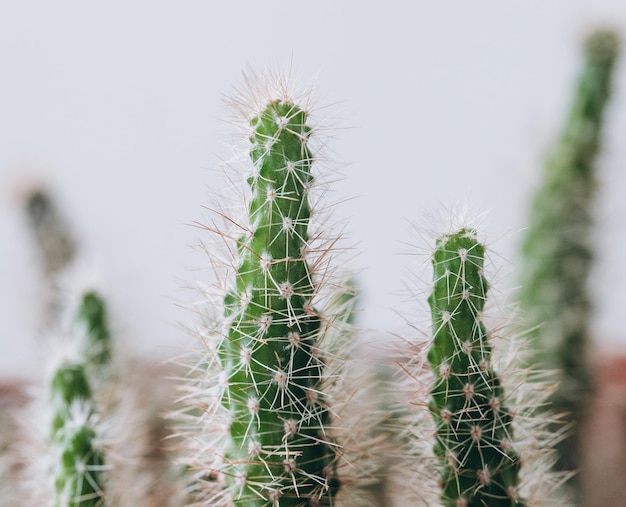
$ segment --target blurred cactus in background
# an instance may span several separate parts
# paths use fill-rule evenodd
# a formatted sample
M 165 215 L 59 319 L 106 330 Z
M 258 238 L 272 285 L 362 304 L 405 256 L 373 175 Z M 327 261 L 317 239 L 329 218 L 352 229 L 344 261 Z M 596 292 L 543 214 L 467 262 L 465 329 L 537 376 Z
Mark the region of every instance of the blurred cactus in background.
M 27 193 L 24 200 L 24 209 L 30 230 L 35 240 L 45 279 L 45 306 L 43 320 L 43 325 L 48 329 L 55 324 L 62 306 L 59 284 L 59 276 L 74 260 L 78 251 L 78 244 L 75 239 L 68 224 L 58 208 L 50 191 L 44 187 L 38 186 Z
M 593 375 L 590 364 L 590 330 L 591 303 L 587 284 L 593 258 L 592 232 L 597 160 L 601 139 L 605 108 L 611 92 L 611 81 L 619 44 L 618 37 L 612 31 L 602 30 L 592 34 L 585 43 L 583 68 L 563 131 L 547 162 L 542 184 L 533 202 L 528 230 L 523 249 L 522 285 L 520 300 L 525 327 L 531 329 L 528 335 L 534 350 L 533 362 L 536 367 L 557 372 L 559 387 L 551 399 L 553 411 L 564 414 L 571 427 L 570 435 L 559 445 L 559 470 L 577 470 L 584 468 L 580 454 L 581 427 L 585 420 L 588 401 L 593 389 Z M 580 498 L 579 481 L 575 476 L 570 482 L 574 498 Z
M 57 497 L 55 507 L 103 507 L 107 504 L 105 483 L 107 470 L 104 446 L 106 440 L 101 423 L 103 409 L 107 408 L 104 389 L 105 379 L 110 378 L 111 340 L 104 299 L 95 289 L 82 287 L 73 301 L 71 296 L 68 310 L 71 319 L 64 338 L 70 352 L 67 358 L 62 358 L 52 378 L 51 385 L 52 430 L 51 437 L 53 450 L 60 454 L 61 463 L 54 466 Z
M 56 206 L 48 191 L 43 188 L 36 188 L 26 196 L 25 209 L 30 226 L 40 250 L 45 274 L 51 276 L 60 273 L 73 259 L 77 249 L 77 245 L 68 227 Z
M 95 404 L 83 364 L 67 362 L 63 362 L 54 373 L 51 384 L 51 405 L 53 413 L 51 436 L 53 451 L 59 455 L 61 461 L 53 466 L 56 492 L 55 507 L 98 507 L 106 505 L 104 486 L 105 458 L 99 442 L 102 438 L 98 433 Z
M 17 482 L 32 483 L 37 487 L 13 488 L 20 492 L 5 505 L 17 507 L 26 498 L 37 504 L 56 497 L 55 507 L 91 507 L 109 505 L 121 507 L 162 507 L 180 505 L 179 486 L 174 465 L 164 442 L 168 432 L 162 415 L 170 404 L 172 384 L 161 377 L 173 370 L 146 364 L 143 360 L 116 358 L 107 302 L 94 270 L 86 266 L 67 224 L 61 219 L 49 191 L 38 188 L 26 196 L 26 210 L 43 260 L 49 303 L 45 328 L 57 338 L 43 343 L 44 348 L 54 348 L 50 356 L 53 370 L 52 377 L 44 391 L 31 400 L 25 411 L 44 422 L 52 412 L 52 431 L 28 424 L 19 434 L 27 443 L 11 449 L 11 468 L 16 469 Z M 45 487 L 47 475 L 55 476 L 54 492 Z M 15 416 L 7 420 L 15 426 Z

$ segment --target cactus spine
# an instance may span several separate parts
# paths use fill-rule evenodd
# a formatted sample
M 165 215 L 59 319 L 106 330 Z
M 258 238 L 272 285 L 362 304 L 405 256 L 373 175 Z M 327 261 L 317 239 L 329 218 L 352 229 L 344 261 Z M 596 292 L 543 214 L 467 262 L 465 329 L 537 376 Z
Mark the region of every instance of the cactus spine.
M 490 336 L 481 320 L 489 286 L 483 275 L 484 247 L 477 239 L 475 229 L 463 228 L 456 232 L 442 236 L 437 242 L 433 261 L 434 287 L 429 299 L 432 315 L 433 341 L 428 353 L 428 360 L 433 370 L 435 378 L 431 394 L 430 407 L 436 426 L 435 453 L 440 461 L 441 481 L 441 499 L 444 507 L 508 507 L 525 505 L 518 497 L 519 458 L 512 446 L 512 415 L 506 404 L 506 396 L 498 376 L 492 368 Z
M 587 283 L 593 257 L 591 239 L 592 209 L 595 186 L 595 165 L 600 143 L 604 111 L 610 94 L 612 73 L 618 49 L 617 35 L 609 31 L 597 31 L 585 43 L 585 63 L 562 135 L 547 163 L 543 184 L 534 200 L 528 232 L 523 248 L 525 263 L 520 297 L 522 310 L 528 320 L 525 324 L 533 328 L 529 335 L 535 351 L 535 363 L 539 367 L 560 372 L 559 387 L 552 399 L 553 410 L 557 413 L 566 413 L 566 419 L 572 426 L 571 434 L 559 445 L 559 470 L 576 470 L 581 467 L 580 448 L 580 423 L 585 417 L 587 401 L 593 387 L 588 355 L 589 335 L 588 331 L 591 308 L 587 287 Z
M 330 414 L 325 390 L 328 382 L 323 341 L 328 340 L 329 324 L 317 307 L 314 298 L 319 294 L 309 235 L 310 209 L 308 193 L 313 180 L 311 173 L 313 157 L 308 145 L 311 130 L 307 123 L 307 113 L 288 98 L 266 102 L 258 115 L 251 118 L 250 154 L 254 170 L 247 181 L 252 192 L 248 208 L 248 234 L 237 237 L 237 257 L 234 279 L 223 300 L 225 325 L 215 350 L 204 364 L 218 362 L 221 372 L 214 379 L 221 391 L 218 412 L 224 413 L 228 429 L 218 473 L 210 467 L 205 477 L 221 477 L 225 482 L 225 490 L 205 494 L 220 505 L 232 505 L 249 507 L 334 505 L 333 499 L 338 488 L 335 472 L 338 451 L 330 431 Z

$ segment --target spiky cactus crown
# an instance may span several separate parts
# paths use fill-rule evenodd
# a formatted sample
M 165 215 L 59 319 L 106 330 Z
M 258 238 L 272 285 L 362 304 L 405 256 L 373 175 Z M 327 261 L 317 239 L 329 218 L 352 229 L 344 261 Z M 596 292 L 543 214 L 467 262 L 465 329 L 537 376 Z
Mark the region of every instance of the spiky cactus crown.
M 204 402 L 205 422 L 191 437 L 203 447 L 187 465 L 199 472 L 198 503 L 253 507 L 334 505 L 339 484 L 336 470 L 340 452 L 336 442 L 331 417 L 332 392 L 342 360 L 339 356 L 348 323 L 345 292 L 354 290 L 330 283 L 329 251 L 322 236 L 311 232 L 311 208 L 310 193 L 313 183 L 311 169 L 314 159 L 307 111 L 280 86 L 268 93 L 269 88 L 255 77 L 251 100 L 234 100 L 248 122 L 248 156 L 252 167 L 247 178 L 248 194 L 245 217 L 241 219 L 226 218 L 227 227 L 213 225 L 205 227 L 227 245 L 227 250 L 234 258 L 225 262 L 231 268 L 219 279 L 226 280 L 219 305 L 222 314 L 209 316 L 201 333 L 206 345 L 196 373 L 196 386 L 192 395 Z M 210 253 L 213 267 L 219 257 L 213 249 L 204 248 Z

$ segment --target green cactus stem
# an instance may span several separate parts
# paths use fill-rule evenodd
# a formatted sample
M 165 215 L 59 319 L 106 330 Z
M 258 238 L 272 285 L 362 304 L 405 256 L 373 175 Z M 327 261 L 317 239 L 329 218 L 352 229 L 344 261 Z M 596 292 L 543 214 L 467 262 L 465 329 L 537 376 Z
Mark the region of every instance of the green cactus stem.
M 583 464 L 580 455 L 580 422 L 584 420 L 588 400 L 593 388 L 589 356 L 589 326 L 591 307 L 587 285 L 593 257 L 591 234 L 595 187 L 596 160 L 601 140 L 604 113 L 611 89 L 611 80 L 618 49 L 618 39 L 614 33 L 602 30 L 592 34 L 585 43 L 585 58 L 583 70 L 579 78 L 573 102 L 561 136 L 546 164 L 544 180 L 533 202 L 528 232 L 523 247 L 524 265 L 522 271 L 521 309 L 527 319 L 523 324 L 533 330 L 528 334 L 534 350 L 534 362 L 537 367 L 559 372 L 559 388 L 551 400 L 554 413 L 565 413 L 572 430 L 567 438 L 558 445 L 560 470 L 579 470 Z M 575 476 L 569 483 L 576 488 L 578 483 Z
M 60 462 L 55 469 L 55 486 L 56 490 L 55 507 L 105 507 L 103 484 L 104 454 L 96 446 L 96 432 L 93 422 L 94 411 L 90 388 L 82 365 L 66 363 L 55 372 L 51 384 L 51 401 L 53 409 L 52 431 L 51 438 L 60 456 Z
M 62 297 L 59 290 L 57 277 L 63 270 L 67 268 L 76 256 L 78 249 L 78 245 L 66 221 L 58 209 L 52 195 L 44 188 L 35 188 L 25 196 L 24 209 L 29 226 L 38 248 L 45 276 L 46 285 L 44 322 L 46 326 L 55 325 L 62 306 Z
M 230 438 L 223 469 L 235 506 L 251 507 L 332 505 L 337 483 L 333 473 L 337 452 L 328 432 L 329 415 L 322 389 L 324 358 L 317 347 L 325 326 L 311 302 L 317 291 L 306 256 L 309 238 L 308 231 L 310 211 L 307 193 L 312 180 L 310 170 L 313 159 L 307 145 L 310 129 L 306 124 L 307 114 L 296 105 L 287 101 L 273 101 L 252 121 L 251 150 L 254 172 L 248 179 L 253 195 L 248 209 L 252 234 L 241 239 L 239 246 L 239 265 L 234 288 L 225 299 L 225 315 L 231 325 L 219 348 L 220 361 L 227 374 L 227 387 L 222 397 L 222 404 L 231 415 Z
M 488 283 L 483 275 L 484 247 L 477 239 L 475 229 L 462 228 L 457 232 L 443 236 L 437 242 L 433 261 L 434 287 L 429 299 L 432 314 L 433 340 L 427 356 L 435 377 L 431 394 L 430 407 L 436 426 L 436 442 L 434 450 L 440 462 L 441 498 L 444 507 L 519 507 L 525 505 L 518 497 L 518 474 L 520 467 L 519 457 L 513 447 L 512 415 L 506 404 L 506 395 L 496 372 L 492 369 L 491 350 L 488 333 L 482 321 L 482 314 L 488 292 Z
M 68 227 L 58 210 L 50 194 L 44 188 L 37 188 L 26 197 L 25 208 L 30 225 L 42 254 L 42 258 L 46 275 L 52 276 L 58 273 L 68 265 L 74 257 L 77 249 L 76 243 L 70 232 Z
M 74 322 L 79 332 L 71 338 L 78 340 L 79 358 L 71 362 L 66 361 L 55 371 L 51 384 L 51 405 L 53 411 L 51 441 L 61 459 L 55 471 L 56 502 L 54 507 L 104 507 L 105 456 L 98 444 L 97 426 L 93 423 L 97 417 L 95 406 L 101 397 L 99 391 L 106 376 L 111 356 L 111 337 L 108 327 L 106 305 L 101 296 L 94 290 L 87 290 L 80 293 L 78 305 L 74 310 Z
M 78 325 L 83 327 L 84 335 L 82 338 L 82 353 L 86 364 L 94 368 L 102 368 L 110 363 L 112 352 L 111 335 L 108 326 L 108 320 L 106 304 L 104 300 L 100 294 L 93 290 L 88 290 L 81 295 L 80 301 L 76 317 L 76 321 Z

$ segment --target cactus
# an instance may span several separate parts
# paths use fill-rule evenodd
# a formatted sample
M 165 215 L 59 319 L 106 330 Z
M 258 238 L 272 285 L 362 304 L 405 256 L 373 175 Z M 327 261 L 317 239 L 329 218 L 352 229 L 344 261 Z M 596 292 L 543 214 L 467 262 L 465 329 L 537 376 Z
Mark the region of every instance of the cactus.
M 97 430 L 94 424 L 95 414 L 91 390 L 82 364 L 65 362 L 56 370 L 51 383 L 51 402 L 53 409 L 51 440 L 60 456 L 60 462 L 55 470 L 55 484 L 56 492 L 55 507 L 101 507 L 105 505 L 103 486 L 104 455 L 97 445 Z
M 337 373 L 332 367 L 342 347 L 339 329 L 350 325 L 353 288 L 338 287 L 340 294 L 333 294 L 333 287 L 324 292 L 319 274 L 328 279 L 328 251 L 317 235 L 311 237 L 309 193 L 314 180 L 311 171 L 313 159 L 309 138 L 312 130 L 307 124 L 308 113 L 280 89 L 281 99 L 263 92 L 256 111 L 246 117 L 251 128 L 249 154 L 253 171 L 246 181 L 251 194 L 244 223 L 235 218 L 226 221 L 238 231 L 231 234 L 219 228 L 208 228 L 223 240 L 232 238 L 236 258 L 232 260 L 229 285 L 223 289 L 222 314 L 210 318 L 208 331 L 217 335 L 217 345 L 205 349 L 201 367 L 207 372 L 204 380 L 200 380 L 200 398 L 209 398 L 204 409 L 209 420 L 200 437 L 192 436 L 193 440 L 208 439 L 217 422 L 223 420 L 227 429 L 213 456 L 188 463 L 205 485 L 198 494 L 206 504 L 231 505 L 250 507 L 334 505 L 339 483 L 337 476 L 338 447 L 332 430 L 328 390 L 335 381 Z M 338 307 L 335 313 L 324 311 L 332 304 Z M 210 367 L 218 364 L 217 375 Z
M 434 337 L 427 355 L 436 379 L 431 392 L 430 408 L 436 425 L 436 441 L 434 450 L 440 462 L 441 478 L 441 501 L 445 507 L 511 507 L 524 505 L 518 494 L 520 459 L 512 444 L 513 435 L 512 416 L 506 403 L 507 397 L 497 373 L 493 370 L 489 334 L 481 320 L 489 286 L 483 274 L 485 247 L 477 240 L 475 229 L 462 228 L 456 232 L 442 236 L 438 241 L 432 263 L 434 271 L 434 288 L 429 298 Z
M 57 274 L 69 264 L 76 254 L 77 247 L 67 225 L 58 210 L 50 194 L 44 188 L 37 188 L 26 196 L 25 209 L 29 223 L 40 250 L 46 276 L 53 276 Z
M 336 449 L 325 441 L 329 414 L 318 394 L 324 361 L 315 352 L 322 323 L 310 303 L 315 290 L 308 265 L 303 257 L 307 247 L 309 215 L 307 188 L 311 181 L 310 169 L 312 157 L 305 143 L 310 131 L 306 124 L 306 114 L 297 105 L 277 100 L 251 121 L 254 128 L 251 157 L 259 173 L 249 179 L 253 194 L 250 210 L 250 221 L 256 226 L 250 238 L 242 238 L 239 249 L 241 266 L 238 272 L 235 290 L 228 295 L 225 302 L 227 318 L 233 321 L 227 337 L 221 343 L 219 355 L 228 372 L 228 388 L 221 401 L 232 415 L 231 432 L 232 442 L 226 454 L 226 468 L 236 505 L 249 507 L 274 505 L 289 506 L 317 504 L 330 506 L 336 487 L 331 475 Z
M 29 226 L 38 248 L 46 281 L 44 323 L 47 327 L 54 324 L 62 307 L 58 282 L 58 277 L 70 264 L 76 256 L 79 249 L 77 243 L 67 222 L 60 212 L 51 193 L 47 189 L 36 187 L 26 194 L 24 200 L 24 209 Z
M 597 31 L 585 43 L 585 63 L 562 135 L 548 160 L 543 184 L 534 200 L 528 231 L 523 248 L 524 265 L 520 298 L 522 312 L 527 319 L 524 325 L 532 329 L 528 335 L 534 349 L 534 362 L 538 367 L 559 372 L 559 388 L 551 400 L 555 412 L 563 412 L 572 427 L 571 435 L 559 445 L 559 470 L 578 470 L 582 465 L 580 453 L 580 422 L 584 419 L 588 399 L 593 389 L 588 349 L 589 345 L 589 323 L 591 307 L 587 284 L 593 256 L 591 240 L 592 210 L 594 196 L 596 159 L 600 143 L 604 112 L 611 90 L 611 77 L 618 48 L 618 38 L 611 31 Z M 576 478 L 571 483 L 576 487 Z
M 103 381 L 107 374 L 107 368 L 111 355 L 111 343 L 104 301 L 97 291 L 89 289 L 80 292 L 78 306 L 74 308 L 73 323 L 76 334 L 67 341 L 75 350 L 75 358 L 63 360 L 54 373 L 51 383 L 52 426 L 51 441 L 60 457 L 60 462 L 55 469 L 56 507 L 101 507 L 105 505 L 105 453 L 101 447 L 102 437 L 96 422 L 99 417 L 97 406 L 101 405 Z
M 115 355 L 107 302 L 96 280 L 89 280 L 89 274 L 78 272 L 75 276 L 80 286 L 68 291 L 73 296 L 67 303 L 67 324 L 76 352 L 76 360 L 82 371 L 91 393 L 91 419 L 103 419 L 103 424 L 90 429 L 86 427 L 81 429 L 81 438 L 90 435 L 99 446 L 100 474 L 98 481 L 101 488 L 106 487 L 97 505 L 114 505 L 118 507 L 137 506 L 174 505 L 181 504 L 162 440 L 165 427 L 161 414 L 166 405 L 168 393 L 164 392 L 163 370 L 153 368 L 148 370 L 143 362 L 131 357 L 126 364 Z M 92 505 L 81 502 L 80 507 Z

